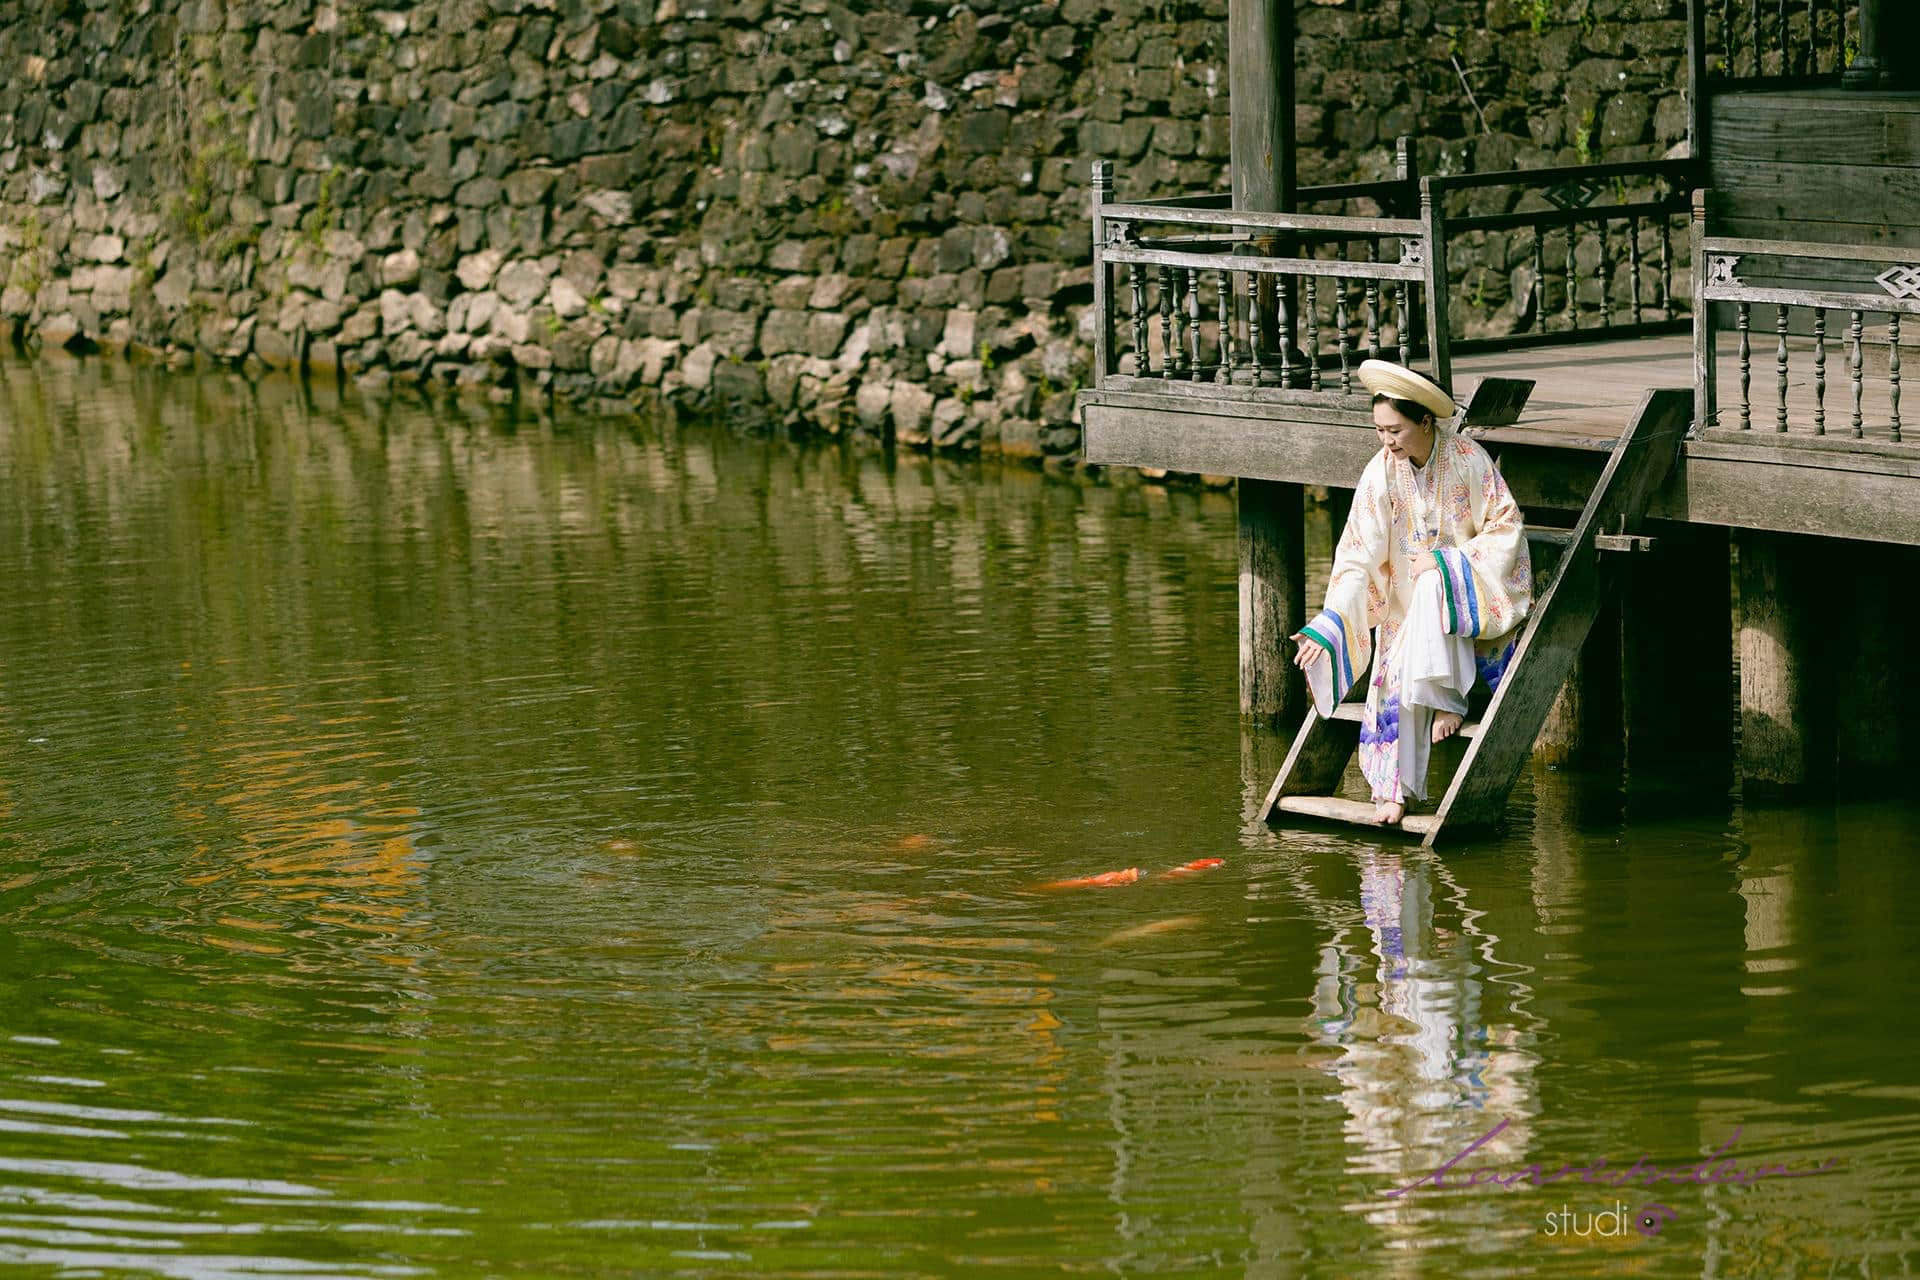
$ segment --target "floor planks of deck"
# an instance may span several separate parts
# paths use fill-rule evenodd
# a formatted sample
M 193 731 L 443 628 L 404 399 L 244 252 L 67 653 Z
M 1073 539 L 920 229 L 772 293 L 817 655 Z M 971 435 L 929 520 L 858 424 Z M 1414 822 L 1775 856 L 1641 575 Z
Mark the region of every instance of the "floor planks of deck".
M 1464 355 L 1453 361 L 1457 394 L 1464 400 L 1483 376 L 1532 378 L 1537 384 L 1517 423 L 1488 432 L 1494 439 L 1603 448 L 1619 435 L 1646 390 L 1692 385 L 1691 338 L 1683 334 Z M 1813 339 L 1801 336 L 1788 338 L 1787 436 L 1814 439 L 1818 408 L 1824 405 L 1824 435 L 1837 447 L 1852 439 L 1853 396 L 1847 342 L 1830 334 L 1826 349 L 1824 397 L 1817 392 Z M 1778 440 L 1778 337 L 1771 331 L 1750 336 L 1748 421 L 1757 445 Z M 1893 409 L 1884 331 L 1879 341 L 1863 348 L 1862 440 L 1890 444 Z M 1719 427 L 1742 426 L 1738 335 L 1722 332 L 1718 345 Z M 1920 442 L 1920 387 L 1905 387 L 1901 407 L 1902 443 Z M 1902 346 L 1902 356 L 1913 377 L 1920 377 L 1920 351 Z

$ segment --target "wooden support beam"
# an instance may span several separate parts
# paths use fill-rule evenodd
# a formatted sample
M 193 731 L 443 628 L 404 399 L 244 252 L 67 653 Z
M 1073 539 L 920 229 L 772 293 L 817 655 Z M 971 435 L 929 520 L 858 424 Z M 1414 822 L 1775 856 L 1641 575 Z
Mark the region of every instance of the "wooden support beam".
M 1740 743 L 1744 794 L 1749 801 L 1792 798 L 1824 789 L 1830 782 L 1833 756 L 1831 712 L 1834 694 L 1828 650 L 1832 627 L 1818 620 L 1818 602 L 1830 598 L 1833 549 L 1818 555 L 1820 543 L 1802 536 L 1742 530 L 1737 537 L 1740 616 Z
M 1874 90 L 1885 87 L 1886 64 L 1882 54 L 1882 30 L 1886 7 L 1881 0 L 1860 0 L 1858 12 L 1858 41 L 1856 55 L 1841 77 L 1843 86 L 1849 89 Z
M 1840 630 L 1847 638 L 1835 662 L 1836 789 L 1850 798 L 1881 798 L 1909 793 L 1913 774 L 1913 748 L 1919 736 L 1912 727 L 1919 702 L 1902 672 L 1909 665 L 1901 641 L 1897 597 L 1888 584 L 1910 582 L 1920 570 L 1920 548 L 1849 544 L 1844 559 L 1833 567 L 1827 598 L 1836 602 Z
M 1265 211 L 1291 211 L 1296 188 L 1294 133 L 1295 86 L 1294 69 L 1294 6 L 1292 0 L 1228 0 L 1228 36 L 1231 172 L 1235 209 Z
M 1723 801 L 1731 772 L 1734 704 L 1731 561 L 1728 531 L 1709 527 L 1669 525 L 1660 528 L 1655 550 L 1622 568 L 1620 603 L 1624 626 L 1621 655 L 1621 680 L 1626 762 L 1635 790 L 1651 787 L 1718 804 Z
M 1561 686 L 1533 748 L 1534 758 L 1549 765 L 1585 768 L 1602 767 L 1619 761 L 1621 750 L 1621 704 L 1620 700 L 1621 620 L 1618 606 L 1610 600 L 1597 614 L 1573 668 Z
M 1433 190 L 1431 177 L 1420 181 L 1421 218 L 1428 257 L 1428 279 L 1424 292 L 1429 358 L 1429 374 L 1441 387 L 1451 390 L 1451 376 L 1449 302 L 1450 292 L 1446 245 L 1444 194 Z
M 1707 51 L 1706 0 L 1688 0 L 1687 75 L 1686 91 L 1689 157 L 1697 161 L 1709 154 L 1709 140 L 1710 110 L 1706 101 L 1707 71 Z
M 1241 478 L 1237 484 L 1238 512 L 1240 687 L 1242 715 L 1287 721 L 1304 716 L 1308 703 L 1303 677 L 1291 661 L 1294 645 L 1288 638 L 1305 625 L 1304 592 L 1305 575 L 1303 490 L 1298 484 Z
M 1101 206 L 1112 200 L 1114 193 L 1114 167 L 1110 161 L 1096 160 L 1092 166 L 1090 192 L 1093 268 L 1093 309 L 1095 320 L 1093 382 L 1096 389 L 1112 371 L 1112 308 L 1110 296 L 1112 268 L 1103 260 L 1103 250 L 1108 236 Z
M 1326 498 L 1324 503 L 1330 530 L 1330 541 L 1329 556 L 1336 552 L 1350 514 L 1354 495 L 1354 489 L 1331 485 L 1325 487 Z

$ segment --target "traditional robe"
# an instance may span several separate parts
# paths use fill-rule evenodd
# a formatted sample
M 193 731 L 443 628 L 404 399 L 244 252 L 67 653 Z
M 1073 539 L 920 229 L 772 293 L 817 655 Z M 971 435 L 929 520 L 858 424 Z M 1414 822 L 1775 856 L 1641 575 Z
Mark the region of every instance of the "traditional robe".
M 1484 447 L 1442 426 L 1422 468 L 1382 450 L 1369 461 L 1356 490 L 1348 521 L 1338 541 L 1324 609 L 1302 630 L 1304 639 L 1325 649 L 1328 659 L 1310 665 L 1307 674 L 1318 714 L 1327 718 L 1372 663 L 1360 737 L 1360 760 L 1376 803 L 1423 796 L 1432 711 L 1464 712 L 1474 673 L 1496 689 L 1531 604 L 1531 567 L 1520 510 Z

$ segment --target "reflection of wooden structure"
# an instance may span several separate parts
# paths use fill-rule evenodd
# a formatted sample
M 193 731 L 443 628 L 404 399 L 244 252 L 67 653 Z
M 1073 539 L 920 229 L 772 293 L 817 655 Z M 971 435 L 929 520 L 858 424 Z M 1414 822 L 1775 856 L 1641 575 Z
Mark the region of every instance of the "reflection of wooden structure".
M 1902 402 L 1902 371 L 1920 330 L 1920 98 L 1891 85 L 1889 54 L 1919 20 L 1887 4 L 1757 7 L 1691 0 L 1689 50 L 1690 158 L 1495 173 L 1419 176 L 1404 140 L 1393 179 L 1296 190 L 1292 178 L 1291 5 L 1284 0 L 1235 0 L 1232 5 L 1233 193 L 1122 202 L 1111 166 L 1094 169 L 1096 383 L 1082 398 L 1088 460 L 1240 477 L 1242 706 L 1249 714 L 1297 717 L 1307 704 L 1283 642 L 1304 621 L 1301 486 L 1351 487 L 1377 446 L 1356 365 L 1376 354 L 1424 369 L 1465 398 L 1486 374 L 1528 378 L 1538 387 L 1517 421 L 1467 430 L 1492 449 L 1531 520 L 1581 512 L 1646 393 L 1672 387 L 1690 401 L 1679 457 L 1630 523 L 1665 520 L 1673 553 L 1643 557 L 1632 598 L 1717 598 L 1725 637 L 1725 583 L 1699 577 L 1727 564 L 1727 532 L 1735 529 L 1748 597 L 1768 586 L 1771 609 L 1749 608 L 1743 635 L 1743 714 L 1749 725 L 1790 725 L 1817 691 L 1795 611 L 1803 534 L 1920 546 L 1920 401 Z M 1715 716 L 1711 611 L 1691 611 L 1707 630 L 1703 693 L 1674 705 L 1675 684 L 1627 665 L 1671 721 Z M 1744 742 L 1749 779 L 1796 784 L 1816 773 L 1803 746 L 1768 747 L 1765 727 Z M 1638 762 L 1651 762 L 1672 733 L 1642 726 Z M 1492 316 L 1483 295 L 1490 272 L 1505 300 Z

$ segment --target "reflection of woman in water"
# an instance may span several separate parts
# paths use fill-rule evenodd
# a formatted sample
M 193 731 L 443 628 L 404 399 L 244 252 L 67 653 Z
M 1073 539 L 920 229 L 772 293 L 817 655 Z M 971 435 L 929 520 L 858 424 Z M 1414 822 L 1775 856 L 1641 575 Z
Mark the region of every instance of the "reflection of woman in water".
M 1484 945 L 1469 950 L 1468 939 L 1435 929 L 1430 865 L 1387 853 L 1367 853 L 1360 859 L 1360 895 L 1372 956 L 1342 957 L 1341 971 L 1356 979 L 1348 985 L 1323 981 L 1315 1000 L 1319 1036 L 1343 1051 L 1328 1069 L 1340 1083 L 1349 1139 L 1360 1149 L 1350 1164 L 1374 1178 L 1382 1192 L 1414 1181 L 1506 1118 L 1510 1125 L 1477 1152 L 1474 1164 L 1521 1160 L 1531 1140 L 1533 1054 L 1518 1047 L 1519 1030 L 1510 1024 L 1493 1024 L 1483 1006 Z M 1388 1219 L 1411 1212 L 1404 1201 L 1372 1210 Z M 1470 913 L 1462 923 L 1472 933 Z
M 1458 409 L 1447 392 L 1419 374 L 1387 362 L 1368 359 L 1358 374 L 1373 393 L 1373 421 L 1382 445 L 1359 479 L 1347 524 L 1336 545 L 1325 607 L 1297 634 L 1296 662 L 1306 674 L 1318 714 L 1327 718 L 1373 659 L 1360 736 L 1359 756 L 1381 824 L 1401 821 L 1407 796 L 1424 797 L 1428 748 L 1459 729 L 1476 674 L 1496 688 L 1531 602 L 1531 568 L 1520 511 L 1485 449 L 1447 426 Z

